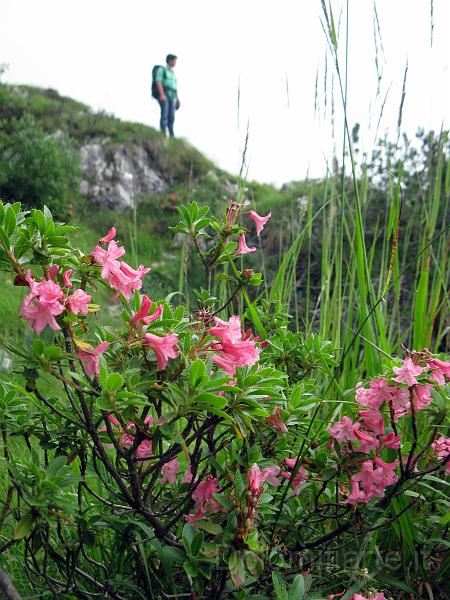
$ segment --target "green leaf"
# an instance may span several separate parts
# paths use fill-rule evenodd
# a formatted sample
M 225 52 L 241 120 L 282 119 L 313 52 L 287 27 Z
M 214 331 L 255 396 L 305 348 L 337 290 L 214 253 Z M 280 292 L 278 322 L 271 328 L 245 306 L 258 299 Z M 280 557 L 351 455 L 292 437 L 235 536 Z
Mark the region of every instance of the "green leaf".
M 9 237 L 5 231 L 4 228 L 0 226 L 0 240 L 5 249 L 8 250 L 10 249 L 10 242 Z
M 375 579 L 379 582 L 393 588 L 397 589 L 413 594 L 415 593 L 413 589 L 404 582 L 387 575 L 376 575 Z
M 213 535 L 220 535 L 223 533 L 223 529 L 220 525 L 213 522 L 209 520 L 203 520 L 203 519 L 196 522 L 196 526 L 199 528 L 204 530 L 209 533 Z
M 281 582 L 279 577 L 275 571 L 273 571 L 272 574 L 272 580 L 276 597 L 277 600 L 289 600 L 286 588 L 285 587 L 283 583 Z
M 228 564 L 231 578 L 236 588 L 239 588 L 245 581 L 245 568 L 243 558 L 241 552 L 236 551 L 232 553 L 229 559 Z
M 114 392 L 120 388 L 123 384 L 124 382 L 123 377 L 120 373 L 114 372 L 116 373 L 112 373 L 106 378 L 106 382 L 105 389 L 109 392 Z
M 32 213 L 32 218 L 42 236 L 45 232 L 46 224 L 46 220 L 44 215 L 42 211 L 37 209 L 35 209 Z
M 195 535 L 195 531 L 189 523 L 186 523 L 183 528 L 182 535 L 183 544 L 185 548 L 188 555 L 190 555 L 191 551 L 191 544 L 193 540 Z
M 16 227 L 16 214 L 13 208 L 10 205 L 6 211 L 6 213 L 3 224 L 3 227 L 7 236 L 11 236 L 14 231 Z
M 191 365 L 189 377 L 190 383 L 193 389 L 196 389 L 200 384 L 205 376 L 206 369 L 205 364 L 202 360 L 198 359 Z
M 62 358 L 63 354 L 62 350 L 59 347 L 55 346 L 46 347 L 43 353 L 44 357 L 49 361 L 51 361 L 58 360 Z
M 198 555 L 203 544 L 204 538 L 203 532 L 199 531 L 197 532 L 196 532 L 191 542 L 190 547 L 190 555 L 192 556 L 196 556 Z
M 53 475 L 57 474 L 66 464 L 67 462 L 67 456 L 63 455 L 62 455 L 55 457 L 49 464 L 46 470 L 48 474 Z
M 298 574 L 295 578 L 293 583 L 289 591 L 288 596 L 288 600 L 301 600 L 304 598 L 305 590 L 305 583 L 303 575 Z
M 35 521 L 35 517 L 33 517 L 31 513 L 27 513 L 24 517 L 21 518 L 17 524 L 13 534 L 13 539 L 18 540 L 22 539 L 28 535 L 32 531 L 33 525 Z
M 197 396 L 195 399 L 196 404 L 204 404 L 211 405 L 217 408 L 222 409 L 227 405 L 227 399 L 223 396 L 217 396 L 217 395 L 205 392 Z
M 264 569 L 264 564 L 260 557 L 255 553 L 251 551 L 247 551 L 245 555 L 247 567 L 250 573 L 255 577 L 259 577 L 262 573 Z

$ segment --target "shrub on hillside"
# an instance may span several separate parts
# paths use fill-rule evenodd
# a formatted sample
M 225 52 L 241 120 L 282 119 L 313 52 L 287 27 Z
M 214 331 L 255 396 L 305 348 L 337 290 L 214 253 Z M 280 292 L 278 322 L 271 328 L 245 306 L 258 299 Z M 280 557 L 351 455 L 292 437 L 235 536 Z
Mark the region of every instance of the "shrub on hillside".
M 18 119 L 14 117 L 6 121 L 0 130 L 0 196 L 9 201 L 19 201 L 28 207 L 41 207 L 46 204 L 59 218 L 67 216 L 71 199 L 77 194 L 79 183 L 79 155 L 63 136 L 49 135 L 29 116 Z

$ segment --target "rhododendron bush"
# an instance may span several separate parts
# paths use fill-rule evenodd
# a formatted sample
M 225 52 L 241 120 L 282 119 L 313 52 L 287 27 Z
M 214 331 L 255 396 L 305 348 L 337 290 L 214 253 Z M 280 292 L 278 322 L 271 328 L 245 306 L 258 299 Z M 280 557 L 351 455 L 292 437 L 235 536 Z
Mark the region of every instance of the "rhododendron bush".
M 259 253 L 247 240 L 262 241 L 271 219 L 232 202 L 219 220 L 195 203 L 180 209 L 180 224 L 174 229 L 190 239 L 204 271 L 205 287 L 196 292 L 197 307 L 190 313 L 174 294 L 163 300 L 152 296 L 151 265 L 130 265 L 118 231 L 101 232 L 97 246 L 80 251 L 70 244 L 71 227 L 55 222 L 48 211 L 22 212 L 20 205 L 0 206 L 1 263 L 21 294 L 20 318 L 29 326 L 29 351 L 17 350 L 13 377 L 1 385 L 0 403 L 4 480 L 1 499 L 1 552 L 20 547 L 25 574 L 56 597 L 160 598 L 165 597 L 218 598 L 301 598 L 314 593 L 320 578 L 329 577 L 327 597 L 385 598 L 381 581 L 337 575 L 320 562 L 323 552 L 375 537 L 394 526 L 409 510 L 427 510 L 426 490 L 443 484 L 450 469 L 445 390 L 450 378 L 450 363 L 424 349 L 406 352 L 402 358 L 384 356 L 379 375 L 343 391 L 332 374 L 337 365 L 330 343 L 292 331 L 282 305 L 252 302 L 262 277 L 246 265 L 247 253 Z M 117 319 L 111 322 L 111 307 L 117 307 Z M 377 552 L 383 553 L 383 539 L 378 539 Z

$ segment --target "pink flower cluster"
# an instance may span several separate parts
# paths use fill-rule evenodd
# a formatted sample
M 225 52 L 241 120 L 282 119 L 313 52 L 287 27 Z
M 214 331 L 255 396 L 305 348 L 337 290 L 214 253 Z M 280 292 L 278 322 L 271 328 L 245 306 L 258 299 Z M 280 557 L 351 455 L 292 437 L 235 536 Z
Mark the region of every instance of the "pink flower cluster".
M 294 468 L 297 462 L 297 458 L 286 458 L 284 462 L 289 471 L 281 471 L 279 466 L 265 467 L 262 471 L 257 463 L 254 463 L 247 475 L 249 482 L 249 491 L 252 495 L 257 496 L 263 491 L 263 483 L 266 481 L 275 487 L 279 487 L 281 483 L 278 477 L 282 477 L 289 480 L 291 476 L 290 470 Z M 298 495 L 301 487 L 306 481 L 309 475 L 307 470 L 301 465 L 292 482 L 292 487 L 294 495 Z
M 249 215 L 254 222 L 256 227 L 256 233 L 258 237 L 266 224 L 271 217 L 271 211 L 264 217 L 260 216 L 254 210 L 248 212 Z M 246 241 L 245 234 L 240 234 L 239 239 L 237 252 L 238 256 L 256 251 L 256 247 L 248 247 Z
M 109 284 L 111 288 L 117 291 L 116 298 L 121 292 L 128 300 L 133 292 L 142 288 L 142 277 L 151 270 L 141 265 L 136 269 L 131 268 L 126 262 L 117 260 L 126 253 L 124 247 L 118 246 L 114 239 L 116 232 L 114 226 L 105 237 L 99 240 L 99 244 L 94 249 L 92 255 L 95 261 L 102 265 L 101 275 Z M 101 245 L 108 244 L 107 249 L 103 249 Z
M 443 460 L 447 459 L 446 466 L 445 464 L 446 473 L 450 475 L 450 460 L 448 460 L 450 453 L 450 438 L 445 438 L 444 436 L 440 436 L 432 445 L 432 448 L 436 454 L 439 460 Z
M 351 596 L 350 600 L 385 600 L 385 596 L 384 593 L 380 592 L 370 598 L 363 597 L 363 596 L 359 594 L 355 594 Z
M 125 431 L 121 430 L 119 444 L 125 448 L 131 448 L 134 444 L 137 426 L 134 422 L 130 422 L 125 426 Z M 144 439 L 138 446 L 136 450 L 136 457 L 139 459 L 146 459 L 152 456 L 152 440 L 148 439 Z M 110 414 L 108 417 L 109 421 L 117 428 L 121 429 L 121 425 L 117 418 Z M 153 416 L 149 415 L 144 421 L 145 425 L 150 426 L 153 424 L 154 420 Z M 107 430 L 106 424 L 98 429 L 101 432 Z
M 163 310 L 163 305 L 161 304 L 157 306 L 153 313 L 149 315 L 151 309 L 153 304 L 152 300 L 147 296 L 143 294 L 140 308 L 131 319 L 131 323 L 134 325 L 138 325 L 140 323 L 147 325 L 152 322 L 160 318 L 162 314 Z
M 88 305 L 92 298 L 81 289 L 77 289 L 73 294 L 65 296 L 61 287 L 53 280 L 57 275 L 59 267 L 55 265 L 48 270 L 49 279 L 43 279 L 39 282 L 36 281 L 29 270 L 25 273 L 25 278 L 30 288 L 30 292 L 23 301 L 21 307 L 21 313 L 23 318 L 30 323 L 31 327 L 40 334 L 47 325 L 53 330 L 56 331 L 61 328 L 55 318 L 66 310 L 78 315 L 88 313 Z M 63 274 L 63 278 L 65 287 L 72 287 L 69 277 L 73 271 L 69 270 Z
M 376 455 L 372 460 L 363 461 L 360 472 L 352 476 L 350 482 L 351 488 L 351 492 L 347 499 L 347 503 L 351 504 L 366 503 L 374 496 L 383 497 L 384 493 L 386 487 L 396 482 L 398 478 L 394 471 L 399 464 L 398 460 L 388 464 Z
M 234 376 L 236 372 L 236 368 L 248 365 L 254 365 L 259 359 L 260 350 L 256 348 L 257 338 L 252 338 L 252 333 L 250 329 L 245 335 L 241 329 L 240 320 L 238 316 L 232 316 L 228 322 L 214 317 L 215 326 L 210 328 L 209 333 L 221 339 L 221 343 L 213 343 L 213 348 L 220 353 L 212 355 L 212 360 L 230 376 Z
M 81 345 L 77 347 L 77 355 L 78 359 L 82 362 L 84 369 L 87 375 L 99 375 L 99 361 L 100 357 L 107 349 L 111 343 L 104 341 L 94 348 L 86 344 Z
M 163 336 L 158 336 L 147 332 L 144 336 L 144 343 L 150 346 L 156 355 L 157 361 L 157 370 L 165 370 L 167 366 L 169 358 L 177 358 L 180 353 L 176 347 L 179 342 L 178 336 L 175 334 L 167 334 Z
M 185 514 L 184 517 L 187 522 L 192 523 L 201 519 L 207 514 L 213 514 L 223 512 L 223 509 L 219 503 L 214 497 L 214 495 L 220 492 L 219 484 L 219 480 L 211 475 L 208 475 L 204 480 L 199 483 L 192 495 L 192 498 L 195 503 L 195 514 Z
M 393 470 L 399 465 L 398 461 L 388 464 L 378 456 L 384 448 L 400 449 L 401 437 L 393 432 L 385 433 L 385 423 L 382 407 L 385 402 L 389 407 L 395 423 L 401 417 L 411 412 L 411 398 L 415 414 L 430 404 L 433 385 L 425 380 L 432 380 L 437 385 L 444 385 L 446 379 L 450 379 L 450 363 L 435 358 L 428 354 L 416 354 L 414 359 L 408 356 L 400 367 L 394 367 L 393 371 L 396 376 L 389 379 L 381 377 L 372 380 L 368 388 L 358 385 L 356 391 L 356 402 L 364 408 L 358 412 L 358 418 L 354 421 L 346 415 L 327 429 L 334 441 L 347 444 L 347 452 L 357 452 L 365 454 L 375 452 L 376 456 L 362 463 L 361 471 L 350 478 L 351 492 L 348 498 L 349 503 L 367 502 L 374 496 L 383 496 L 386 487 L 397 481 L 397 477 Z M 432 446 L 439 455 L 441 446 L 436 442 Z M 424 383 L 417 379 L 421 376 L 425 378 Z M 448 452 L 448 447 L 443 453 Z

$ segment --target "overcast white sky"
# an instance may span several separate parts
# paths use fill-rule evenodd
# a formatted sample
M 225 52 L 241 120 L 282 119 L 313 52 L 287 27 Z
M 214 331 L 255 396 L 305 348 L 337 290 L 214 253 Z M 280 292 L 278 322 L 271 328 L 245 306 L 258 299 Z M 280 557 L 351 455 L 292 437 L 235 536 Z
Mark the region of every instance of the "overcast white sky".
M 176 68 L 182 107 L 176 116 L 175 135 L 186 138 L 223 168 L 236 173 L 239 167 L 248 122 L 249 126 L 249 178 L 276 183 L 323 174 L 334 144 L 340 149 L 342 137 L 342 119 L 335 81 L 335 142 L 332 137 L 331 112 L 332 66 L 330 57 L 325 71 L 326 43 L 320 20 L 322 15 L 320 0 L 172 0 L 168 2 L 149 0 L 2 0 L 0 7 L 0 62 L 10 63 L 5 81 L 49 87 L 99 109 L 104 109 L 121 118 L 158 126 L 159 106 L 150 96 L 150 76 L 152 65 L 162 62 L 169 51 L 180 56 Z M 383 97 L 390 88 L 379 133 L 395 137 L 404 68 L 408 59 L 407 93 L 403 113 L 404 129 L 413 135 L 419 126 L 437 129 L 450 126 L 450 0 L 375 0 L 381 32 L 378 60 L 383 76 L 378 99 L 374 33 L 374 0 L 349 0 L 349 123 L 361 122 L 363 150 L 372 145 Z M 331 0 L 336 21 L 341 14 L 340 45 L 344 46 L 345 23 L 344 0 Z M 430 47 L 430 5 L 434 10 L 433 47 Z M 319 110 L 315 111 L 315 84 L 317 74 Z M 240 87 L 240 107 L 237 101 Z

